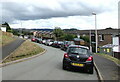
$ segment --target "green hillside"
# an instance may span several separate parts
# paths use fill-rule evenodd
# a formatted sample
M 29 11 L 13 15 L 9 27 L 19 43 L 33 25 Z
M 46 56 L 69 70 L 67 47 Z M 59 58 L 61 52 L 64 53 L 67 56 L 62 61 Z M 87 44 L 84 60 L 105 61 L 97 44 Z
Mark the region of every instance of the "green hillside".
M 14 39 L 12 33 L 6 32 L 4 32 L 0 31 L 0 46 L 3 46 L 15 40 L 15 37 Z

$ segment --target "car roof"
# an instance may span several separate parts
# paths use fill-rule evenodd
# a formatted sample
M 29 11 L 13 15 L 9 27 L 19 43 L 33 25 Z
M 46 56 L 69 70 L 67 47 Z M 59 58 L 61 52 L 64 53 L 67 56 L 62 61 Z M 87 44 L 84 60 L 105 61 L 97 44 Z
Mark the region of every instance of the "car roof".
M 77 47 L 89 49 L 88 47 L 79 45 L 71 45 L 68 47 Z

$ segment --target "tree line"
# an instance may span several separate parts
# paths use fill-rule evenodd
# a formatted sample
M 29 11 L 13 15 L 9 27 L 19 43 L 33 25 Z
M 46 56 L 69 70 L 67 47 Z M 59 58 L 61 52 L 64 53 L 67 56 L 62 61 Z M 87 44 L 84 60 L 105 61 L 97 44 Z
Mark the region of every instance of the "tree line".
M 55 34 L 56 40 L 65 40 L 70 41 L 74 39 L 75 38 L 77 38 L 77 35 L 72 34 L 68 33 L 65 33 L 67 32 L 63 30 L 59 27 L 55 27 L 55 29 L 53 31 L 54 36 Z M 87 42 L 89 42 L 89 37 L 85 36 L 80 36 L 80 39 L 82 39 Z M 75 28 L 74 30 L 76 30 Z
M 74 28 L 67 30 L 66 28 L 65 31 L 63 30 L 59 27 L 55 27 L 53 31 L 54 37 L 55 35 L 55 40 L 65 40 L 70 41 L 74 39 L 75 38 L 77 38 L 77 35 L 66 33 L 66 31 L 69 31 L 78 30 Z M 1 24 L 6 26 L 6 31 L 9 32 L 13 33 L 13 34 L 18 36 L 23 35 L 34 35 L 28 31 L 24 31 L 23 29 L 20 33 L 20 30 L 11 29 L 11 28 L 7 22 L 3 23 L 5 24 Z M 89 37 L 85 36 L 80 36 L 80 38 L 87 42 L 89 42 Z

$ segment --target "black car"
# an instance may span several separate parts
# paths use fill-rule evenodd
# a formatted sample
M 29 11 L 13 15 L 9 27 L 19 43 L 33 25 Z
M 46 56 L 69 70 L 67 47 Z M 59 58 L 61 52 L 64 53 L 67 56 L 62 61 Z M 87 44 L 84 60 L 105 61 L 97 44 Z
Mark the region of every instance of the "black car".
M 38 43 L 42 43 L 42 39 L 40 38 L 36 38 L 36 42 Z
M 90 51 L 88 47 L 77 45 L 70 45 L 68 49 L 67 48 L 67 52 L 64 54 L 63 63 L 63 69 L 66 70 L 72 68 L 82 68 L 86 71 L 91 74 L 93 74 L 93 68 L 94 66 L 92 53 Z

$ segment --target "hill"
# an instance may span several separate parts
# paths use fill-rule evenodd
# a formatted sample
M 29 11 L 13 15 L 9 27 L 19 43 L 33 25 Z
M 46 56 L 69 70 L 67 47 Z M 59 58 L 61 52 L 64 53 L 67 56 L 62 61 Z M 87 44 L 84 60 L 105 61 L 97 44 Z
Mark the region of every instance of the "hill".
M 14 38 L 12 33 L 6 32 L 4 32 L 0 31 L 0 46 L 3 46 L 15 40 L 15 38 Z

